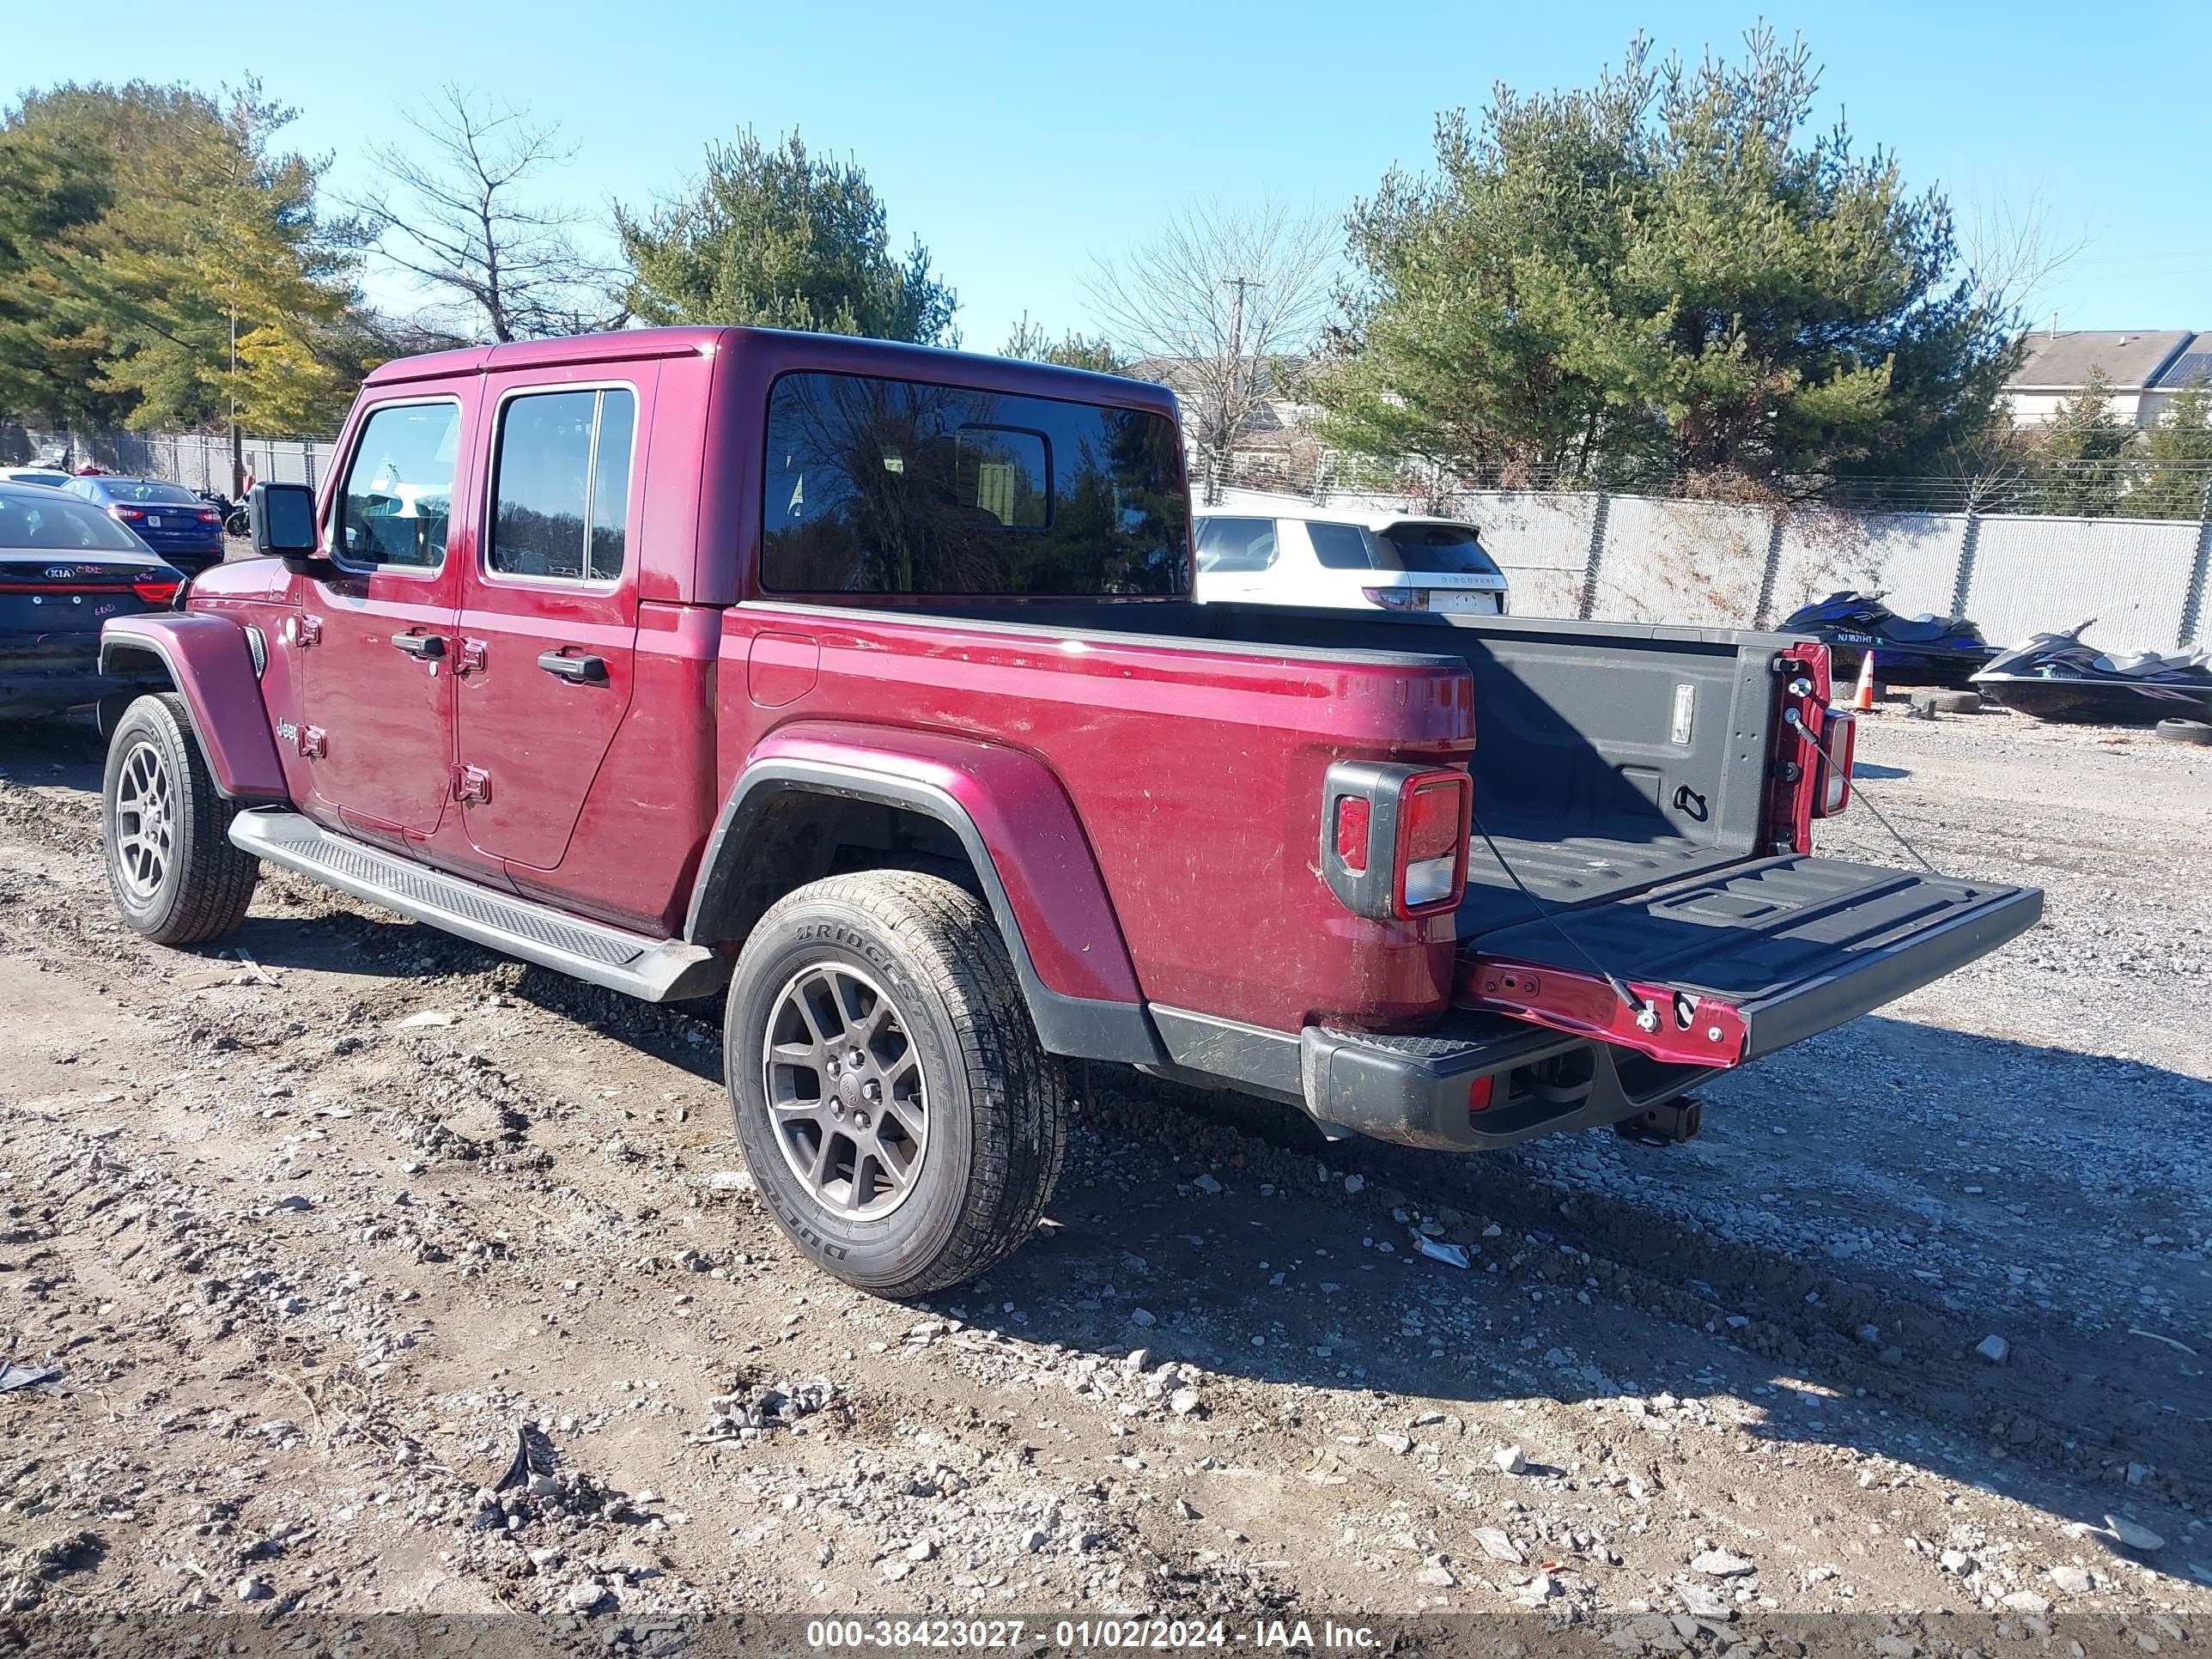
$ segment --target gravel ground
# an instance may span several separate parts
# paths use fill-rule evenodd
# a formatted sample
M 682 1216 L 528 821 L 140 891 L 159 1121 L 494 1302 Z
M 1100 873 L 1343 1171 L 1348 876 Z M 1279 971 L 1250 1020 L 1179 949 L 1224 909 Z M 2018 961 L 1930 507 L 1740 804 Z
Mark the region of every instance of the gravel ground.
M 578 1647 L 672 1650 L 697 1614 L 1155 1613 L 1232 1619 L 1382 1616 L 1453 1639 L 1452 1613 L 1502 1614 L 1622 1651 L 1781 1648 L 1790 1620 L 1841 1620 L 1856 1650 L 1953 1652 L 2183 1644 L 2212 1610 L 2212 1393 L 2205 1375 L 2212 1065 L 2212 753 L 1994 714 L 1912 724 L 1883 713 L 1859 746 L 1873 799 L 1945 871 L 2047 887 L 2046 923 L 1991 960 L 1709 1089 L 1703 1138 L 1661 1150 L 1593 1131 L 1464 1161 L 1321 1141 L 1291 1115 L 1093 1068 L 1066 1180 L 1041 1235 L 990 1279 L 916 1307 L 878 1303 L 817 1275 L 784 1250 L 736 1160 L 710 1024 L 577 986 L 278 875 L 227 956 L 150 948 L 113 919 L 98 864 L 95 739 L 71 726 L 11 732 L 0 766 L 0 1304 L 10 1364 L 55 1375 L 0 1395 L 0 1595 L 16 1620 L 227 1611 L 222 1629 L 283 1638 L 379 1613 L 528 1613 Z M 1903 856 L 1866 811 L 1826 833 L 1823 851 L 1893 863 Z M 1464 1249 L 1466 1267 L 1423 1254 L 1423 1238 Z

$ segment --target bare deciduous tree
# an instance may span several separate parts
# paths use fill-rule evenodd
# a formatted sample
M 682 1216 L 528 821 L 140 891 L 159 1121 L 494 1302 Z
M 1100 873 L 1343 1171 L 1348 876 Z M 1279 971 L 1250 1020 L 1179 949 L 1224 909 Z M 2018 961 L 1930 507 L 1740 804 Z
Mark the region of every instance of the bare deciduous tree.
M 579 249 L 574 232 L 589 216 L 580 210 L 529 201 L 528 187 L 538 173 L 568 161 L 574 153 L 554 125 L 534 123 L 524 111 L 487 105 L 449 83 L 409 123 L 428 144 L 422 153 L 390 145 L 371 152 L 387 182 L 380 195 L 355 205 L 378 234 L 380 252 L 434 296 L 432 309 L 470 333 L 501 342 L 569 334 L 621 325 L 628 313 L 616 295 L 618 276 L 613 267 Z
M 1245 210 L 1204 202 L 1181 212 L 1157 237 L 1117 261 L 1100 259 L 1087 286 L 1093 306 L 1111 337 L 1157 360 L 1182 400 L 1187 431 L 1199 454 L 1205 501 L 1216 501 L 1238 435 L 1268 398 L 1279 358 L 1310 348 L 1326 315 L 1336 228 L 1329 219 L 1295 214 L 1272 200 Z
M 2032 320 L 2032 308 L 2051 279 L 2083 252 L 2089 240 L 2085 232 L 2062 229 L 2055 225 L 2048 202 L 2039 186 L 2018 201 L 2000 197 L 1972 198 L 1967 202 L 1960 234 L 1962 252 L 1985 305 L 1994 312 L 2014 313 Z

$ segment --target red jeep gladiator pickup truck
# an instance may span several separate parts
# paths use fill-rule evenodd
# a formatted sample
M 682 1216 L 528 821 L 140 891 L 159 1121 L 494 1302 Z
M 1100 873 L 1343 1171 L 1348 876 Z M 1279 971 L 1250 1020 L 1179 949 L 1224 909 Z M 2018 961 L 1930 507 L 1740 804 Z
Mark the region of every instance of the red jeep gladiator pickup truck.
M 1328 1130 L 1450 1151 L 1492 1147 L 1548 1130 L 1637 1121 L 1686 1133 L 1699 1081 L 1846 1020 L 1987 952 L 2033 923 L 2040 894 L 1814 858 L 1813 822 L 1845 802 L 1850 742 L 1820 646 L 1774 635 L 1482 617 L 1363 614 L 1193 603 L 1188 498 L 1173 398 L 1160 387 L 1070 370 L 854 338 L 698 327 L 504 344 L 389 362 L 367 380 L 323 489 L 260 485 L 252 520 L 260 553 L 197 577 L 176 611 L 106 623 L 102 671 L 165 676 L 116 723 L 106 764 L 103 825 L 113 897 L 134 927 L 171 945 L 212 940 L 239 922 L 268 862 L 518 957 L 649 1000 L 726 994 L 725 1067 L 745 1159 L 787 1232 L 832 1274 L 890 1297 L 922 1294 L 977 1273 L 1032 1231 L 1060 1170 L 1070 1108 L 1063 1059 L 1110 1060 L 1298 1105 Z

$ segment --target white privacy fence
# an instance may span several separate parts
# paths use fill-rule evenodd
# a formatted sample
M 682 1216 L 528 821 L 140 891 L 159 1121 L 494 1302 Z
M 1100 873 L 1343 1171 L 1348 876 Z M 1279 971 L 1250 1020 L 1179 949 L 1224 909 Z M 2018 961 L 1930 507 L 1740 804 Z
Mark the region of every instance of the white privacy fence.
M 2097 619 L 2096 639 L 2108 648 L 2168 648 L 2202 638 L 2212 524 L 2193 520 L 1922 513 L 1869 513 L 1817 507 L 1778 509 L 1610 493 L 1510 491 L 1456 493 L 1442 510 L 1479 525 L 1486 544 L 1512 580 L 1516 613 L 1679 624 L 1772 626 L 1801 605 L 1839 589 L 1882 590 L 1899 614 L 1966 615 L 1996 643 Z M 1407 496 L 1341 494 L 1328 499 L 1378 510 L 1433 510 Z

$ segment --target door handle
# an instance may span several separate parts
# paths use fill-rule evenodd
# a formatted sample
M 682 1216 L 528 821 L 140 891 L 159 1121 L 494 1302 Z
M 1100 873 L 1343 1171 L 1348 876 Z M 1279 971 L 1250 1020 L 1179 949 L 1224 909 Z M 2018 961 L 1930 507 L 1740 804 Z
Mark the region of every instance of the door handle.
M 446 642 L 442 637 L 432 634 L 394 634 L 390 639 L 391 645 L 419 659 L 437 659 L 444 657 Z
M 537 660 L 541 669 L 557 677 L 575 684 L 605 684 L 608 677 L 605 659 L 594 655 L 568 656 L 556 651 L 550 651 L 540 654 Z

